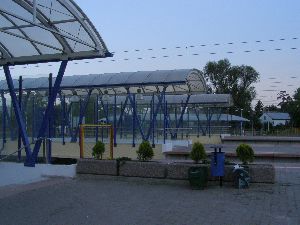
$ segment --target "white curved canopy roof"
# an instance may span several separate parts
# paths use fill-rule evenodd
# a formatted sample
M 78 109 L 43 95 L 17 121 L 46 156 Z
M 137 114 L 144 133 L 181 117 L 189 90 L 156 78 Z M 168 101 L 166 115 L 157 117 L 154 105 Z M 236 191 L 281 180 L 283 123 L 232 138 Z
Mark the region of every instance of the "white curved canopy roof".
M 137 89 L 141 89 L 143 93 L 154 93 L 161 92 L 165 86 L 166 88 L 166 93 L 180 94 L 206 92 L 207 88 L 202 72 L 196 69 L 181 69 L 177 70 L 167 70 L 145 71 L 132 72 L 112 73 L 98 74 L 82 75 L 64 76 L 60 87 L 64 94 L 67 95 L 72 94 L 72 90 L 76 90 L 79 95 L 85 95 L 89 89 L 93 88 L 97 92 L 102 95 L 106 89 L 109 94 L 127 94 L 127 90 L 131 93 L 137 93 Z M 40 78 L 25 78 L 23 81 L 23 89 L 33 91 L 48 90 L 48 77 L 42 77 Z M 6 91 L 8 90 L 6 81 L 0 81 L 0 90 Z M 13 80 L 15 87 L 18 87 L 18 80 Z
M 5 65 L 24 64 L 55 61 L 106 57 L 111 55 L 101 37 L 93 25 L 87 17 L 73 0 L 1 0 L 0 11 L 0 65 Z

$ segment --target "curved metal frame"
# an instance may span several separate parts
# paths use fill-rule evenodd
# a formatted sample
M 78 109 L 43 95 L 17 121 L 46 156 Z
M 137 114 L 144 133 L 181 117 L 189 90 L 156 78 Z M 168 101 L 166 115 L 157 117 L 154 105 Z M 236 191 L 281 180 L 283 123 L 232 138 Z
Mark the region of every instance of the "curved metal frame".
M 112 56 L 109 52 L 102 38 L 88 18 L 76 4 L 73 0 L 54 0 L 67 10 L 73 18 L 69 20 L 62 20 L 52 21 L 38 8 L 43 6 L 38 4 L 35 12 L 33 3 L 28 0 L 11 0 L 17 5 L 36 17 L 36 21 L 32 21 L 15 14 L 13 9 L 6 9 L 0 8 L 0 13 L 1 17 L 10 22 L 13 25 L 9 27 L 0 27 L 0 32 L 25 40 L 33 46 L 37 53 L 30 56 L 14 56 L 8 47 L 2 41 L 0 44 L 0 51 L 2 54 L 0 58 L 0 65 L 15 65 L 44 62 L 68 60 L 92 58 L 102 58 Z M 32 38 L 27 34 L 24 28 L 28 28 L 32 27 L 51 32 L 52 36 L 51 38 L 56 39 L 61 46 L 61 48 L 52 45 L 43 40 Z M 89 37 L 93 44 L 87 42 L 78 38 L 78 33 L 74 34 L 67 32 L 56 26 L 57 24 L 68 23 L 71 22 L 78 22 L 80 26 Z M 87 47 L 87 49 L 82 51 L 77 51 L 71 47 L 67 40 L 70 40 L 76 43 L 78 43 Z M 57 51 L 57 53 L 51 54 L 42 54 L 42 49 L 40 49 L 38 45 L 40 45 Z M 25 25 L 17 25 L 13 18 L 20 20 L 26 23 Z M 10 30 L 18 30 L 22 35 L 17 34 Z M 59 12 L 59 9 L 55 10 Z

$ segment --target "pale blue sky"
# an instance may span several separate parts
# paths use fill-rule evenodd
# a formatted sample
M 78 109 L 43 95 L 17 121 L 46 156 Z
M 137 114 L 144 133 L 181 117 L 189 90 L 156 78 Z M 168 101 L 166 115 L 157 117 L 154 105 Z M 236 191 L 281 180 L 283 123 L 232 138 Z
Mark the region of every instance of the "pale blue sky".
M 296 87 L 300 87 L 300 1 L 296 0 L 150 0 L 112 0 L 108 1 L 92 0 L 75 0 L 92 21 L 103 38 L 110 51 L 115 52 L 114 63 L 109 58 L 100 63 L 91 59 L 89 64 L 83 63 L 76 64 L 70 63 L 65 75 L 113 72 L 168 69 L 191 68 L 202 69 L 207 61 L 227 58 L 234 64 L 245 64 L 253 66 L 261 75 L 260 83 L 256 85 L 258 92 L 258 98 L 264 100 L 265 105 L 276 99 L 276 93 L 262 90 L 287 90 L 292 93 Z M 37 68 L 33 66 L 20 70 L 16 69 L 15 76 L 19 73 L 33 75 L 48 74 L 53 67 L 42 66 Z M 282 51 L 275 51 L 278 47 Z M 240 43 L 245 40 L 248 43 Z M 227 44 L 231 41 L 235 44 Z M 201 47 L 201 43 L 207 46 Z M 195 48 L 189 48 L 192 44 Z M 252 50 L 245 54 L 246 50 Z M 146 50 L 151 47 L 152 51 Z M 126 54 L 124 50 L 130 51 Z M 273 77 L 277 79 L 268 79 Z M 209 53 L 217 53 L 213 55 Z M 196 56 L 192 54 L 200 54 Z M 298 78 L 290 78 L 294 76 Z

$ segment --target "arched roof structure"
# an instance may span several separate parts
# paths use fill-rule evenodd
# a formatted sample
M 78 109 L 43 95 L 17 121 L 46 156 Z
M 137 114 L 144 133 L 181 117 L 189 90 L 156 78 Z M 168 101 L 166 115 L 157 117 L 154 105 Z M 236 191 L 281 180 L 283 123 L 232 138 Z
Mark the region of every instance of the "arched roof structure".
M 86 90 L 93 88 L 101 94 L 107 89 L 108 94 L 127 94 L 128 92 L 133 93 L 137 93 L 137 89 L 141 89 L 144 94 L 157 93 L 162 91 L 165 86 L 166 88 L 165 93 L 175 94 L 196 93 L 205 93 L 207 89 L 206 83 L 204 78 L 202 72 L 196 69 L 180 69 L 176 70 L 167 70 L 147 71 L 112 73 L 101 74 L 79 75 L 67 76 L 63 77 L 60 89 L 67 95 L 72 94 L 72 90 L 76 90 L 78 94 L 86 94 Z M 25 78 L 23 82 L 23 90 L 39 91 L 48 90 L 49 82 L 47 77 L 43 77 L 39 78 Z M 8 91 L 8 89 L 5 81 L 0 81 L 0 90 Z M 14 86 L 18 87 L 18 81 L 14 79 Z
M 26 64 L 44 62 L 81 59 L 92 58 L 99 58 L 111 56 L 107 48 L 100 35 L 88 18 L 77 5 L 73 0 L 1 0 L 0 13 L 0 65 L 11 65 Z

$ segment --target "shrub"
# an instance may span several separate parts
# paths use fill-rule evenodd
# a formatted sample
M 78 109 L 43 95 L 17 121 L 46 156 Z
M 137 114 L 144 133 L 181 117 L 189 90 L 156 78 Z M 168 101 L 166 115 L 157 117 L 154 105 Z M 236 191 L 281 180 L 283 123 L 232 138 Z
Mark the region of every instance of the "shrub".
M 195 142 L 192 147 L 192 150 L 190 154 L 191 159 L 194 160 L 195 163 L 198 163 L 200 159 L 201 160 L 206 160 L 206 154 L 203 144 L 202 144 L 199 142 Z
M 237 147 L 236 151 L 237 157 L 241 160 L 243 164 L 248 164 L 249 162 L 253 162 L 254 158 L 254 152 L 251 146 L 246 144 L 241 144 Z
M 148 141 L 144 141 L 140 144 L 139 148 L 136 153 L 137 153 L 137 157 L 139 161 L 147 161 L 152 159 L 154 155 L 154 152 L 149 142 Z
M 98 159 L 102 159 L 102 156 L 105 151 L 105 146 L 103 142 L 99 141 L 97 141 L 95 145 L 92 150 L 93 150 L 92 155 L 94 158 Z

